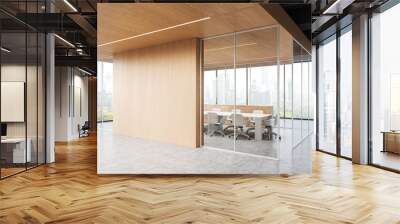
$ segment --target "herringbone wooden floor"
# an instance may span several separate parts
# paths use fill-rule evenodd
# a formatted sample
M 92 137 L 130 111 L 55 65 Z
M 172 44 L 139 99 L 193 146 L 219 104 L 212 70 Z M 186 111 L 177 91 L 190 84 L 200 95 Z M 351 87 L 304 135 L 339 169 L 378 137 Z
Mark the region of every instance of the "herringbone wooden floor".
M 285 177 L 279 176 L 96 176 L 96 138 L 90 137 L 80 141 L 57 145 L 57 160 L 55 164 L 43 166 L 4 180 L 0 182 L 0 223 L 214 223 L 374 223 L 400 223 L 400 175 L 384 171 L 373 167 L 353 165 L 348 161 L 320 153 L 315 153 L 313 174 Z

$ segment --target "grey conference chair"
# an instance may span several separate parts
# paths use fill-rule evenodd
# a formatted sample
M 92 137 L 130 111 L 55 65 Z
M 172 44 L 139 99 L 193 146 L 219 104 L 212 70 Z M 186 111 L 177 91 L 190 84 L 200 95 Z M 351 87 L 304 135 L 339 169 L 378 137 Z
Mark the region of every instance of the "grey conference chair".
M 243 116 L 242 114 L 235 113 L 231 115 L 231 118 L 234 123 L 235 124 L 230 126 L 230 128 L 234 131 L 227 136 L 230 137 L 234 136 L 236 140 L 240 136 L 242 136 L 250 140 L 250 138 L 248 134 L 244 131 L 244 129 L 246 125 L 246 121 Z
M 209 112 L 207 115 L 208 125 L 207 130 L 210 137 L 216 134 L 220 134 L 221 136 L 225 136 L 224 130 L 223 127 L 223 120 L 221 121 L 218 116 L 218 114 L 213 112 Z
M 269 140 L 272 140 L 274 137 L 279 139 L 280 140 L 281 140 L 281 136 L 277 133 L 272 130 L 274 129 L 272 128 L 277 127 L 278 123 L 278 115 L 274 115 L 271 119 L 267 120 L 266 121 L 265 129 L 266 129 L 265 135 L 266 135 Z
M 225 133 L 230 132 L 228 131 L 233 131 L 233 126 L 234 128 L 232 116 L 234 114 L 240 114 L 241 112 L 241 110 L 239 109 L 232 109 L 232 115 L 227 119 L 226 120 L 231 123 L 231 124 L 227 126 L 224 130 Z
M 252 117 L 249 121 L 249 123 L 253 126 L 249 128 L 248 128 L 246 132 L 246 134 L 250 136 L 250 137 L 254 137 L 255 126 L 255 122 L 253 118 Z M 256 114 L 264 114 L 263 110 L 253 110 L 253 112 L 251 113 Z M 263 127 L 265 128 L 265 126 L 263 123 Z

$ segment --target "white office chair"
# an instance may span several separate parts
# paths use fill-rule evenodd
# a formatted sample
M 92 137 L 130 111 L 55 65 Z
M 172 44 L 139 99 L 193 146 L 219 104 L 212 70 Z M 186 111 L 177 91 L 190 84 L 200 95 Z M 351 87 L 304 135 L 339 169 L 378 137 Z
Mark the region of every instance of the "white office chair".
M 263 110 L 253 110 L 253 112 L 251 113 L 256 114 L 264 114 Z M 250 123 L 255 124 L 255 121 L 252 119 L 250 119 Z
M 232 113 L 231 118 L 235 123 L 235 124 L 230 126 L 233 130 L 234 131 L 227 136 L 230 137 L 234 136 L 236 140 L 240 136 L 246 137 L 249 141 L 250 139 L 250 138 L 246 133 L 244 130 L 244 129 L 246 125 L 246 121 L 243 116 L 242 114 L 233 114 Z M 225 128 L 224 132 L 226 130 Z
M 241 112 L 241 110 L 239 109 L 232 109 L 232 114 L 240 114 Z M 233 127 L 233 120 L 232 122 L 231 116 L 227 119 L 226 120 L 232 123 L 232 125 L 227 126 L 225 129 L 227 129 Z
M 249 122 L 252 126 L 251 127 L 247 129 L 246 133 L 249 137 L 250 136 L 252 135 L 254 138 L 255 122 L 253 118 L 249 120 Z M 256 114 L 264 114 L 264 111 L 262 110 L 253 110 L 253 112 L 251 113 Z M 265 125 L 262 126 L 265 127 Z
M 211 138 L 214 134 L 219 134 L 223 136 L 225 136 L 224 130 L 223 127 L 223 121 L 220 121 L 220 120 L 217 113 L 211 112 L 210 111 L 207 115 L 208 125 L 207 131 Z

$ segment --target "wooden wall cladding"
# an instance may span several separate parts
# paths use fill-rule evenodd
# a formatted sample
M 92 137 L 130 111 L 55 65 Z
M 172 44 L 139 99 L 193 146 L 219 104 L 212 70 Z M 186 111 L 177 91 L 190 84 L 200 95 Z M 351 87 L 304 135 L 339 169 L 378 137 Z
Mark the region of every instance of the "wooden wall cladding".
M 236 105 L 236 109 L 239 109 L 241 112 L 246 113 L 251 113 L 255 110 L 261 110 L 266 114 L 273 114 L 273 106 L 271 105 L 266 106 L 256 105 Z M 205 104 L 205 111 L 210 111 L 216 108 L 217 109 L 221 109 L 221 111 L 231 112 L 235 108 L 234 105 L 230 105 L 210 104 Z
M 114 117 L 114 133 L 117 134 L 192 147 L 198 147 L 200 143 L 200 109 L 200 57 L 199 53 L 200 45 L 199 39 L 190 39 L 124 52 L 114 55 L 113 113 Z

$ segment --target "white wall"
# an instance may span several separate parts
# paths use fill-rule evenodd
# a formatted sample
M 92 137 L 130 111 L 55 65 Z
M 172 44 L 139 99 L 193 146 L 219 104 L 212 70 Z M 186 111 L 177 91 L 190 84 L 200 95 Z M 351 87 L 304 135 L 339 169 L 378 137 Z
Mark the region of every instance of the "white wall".
M 68 141 L 79 137 L 78 124 L 83 125 L 84 122 L 88 120 L 88 78 L 82 74 L 79 70 L 69 67 L 56 67 L 55 96 L 55 141 Z

